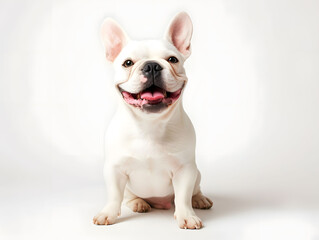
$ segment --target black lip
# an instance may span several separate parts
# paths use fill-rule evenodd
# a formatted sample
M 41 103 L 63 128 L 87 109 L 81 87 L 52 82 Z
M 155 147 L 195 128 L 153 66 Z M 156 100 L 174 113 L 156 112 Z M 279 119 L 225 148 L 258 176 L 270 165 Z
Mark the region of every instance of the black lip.
M 142 110 L 143 110 L 150 113 L 156 113 L 160 112 L 168 107 L 169 106 L 163 103 L 164 102 L 160 102 L 156 104 L 147 104 L 143 105 Z

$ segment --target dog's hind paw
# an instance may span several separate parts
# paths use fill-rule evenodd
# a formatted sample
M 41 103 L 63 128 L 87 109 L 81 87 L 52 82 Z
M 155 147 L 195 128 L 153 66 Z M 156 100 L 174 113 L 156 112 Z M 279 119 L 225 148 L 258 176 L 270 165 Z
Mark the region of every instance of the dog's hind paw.
M 147 202 L 140 198 L 136 198 L 136 199 L 131 200 L 126 203 L 127 206 L 134 212 L 142 213 L 149 212 L 151 209 L 151 207 Z
M 192 207 L 198 209 L 210 209 L 213 205 L 213 203 L 209 198 L 205 197 L 202 193 L 199 193 L 197 194 L 192 197 Z

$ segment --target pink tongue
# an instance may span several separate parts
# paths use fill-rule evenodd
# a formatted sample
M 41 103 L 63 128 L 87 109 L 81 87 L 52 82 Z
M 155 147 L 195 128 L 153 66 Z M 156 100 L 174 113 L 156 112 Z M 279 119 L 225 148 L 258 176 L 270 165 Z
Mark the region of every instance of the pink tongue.
M 156 90 L 152 93 L 149 91 L 144 92 L 141 94 L 141 98 L 144 99 L 151 101 L 154 101 L 159 100 L 164 98 L 164 96 L 162 92 L 157 90 Z

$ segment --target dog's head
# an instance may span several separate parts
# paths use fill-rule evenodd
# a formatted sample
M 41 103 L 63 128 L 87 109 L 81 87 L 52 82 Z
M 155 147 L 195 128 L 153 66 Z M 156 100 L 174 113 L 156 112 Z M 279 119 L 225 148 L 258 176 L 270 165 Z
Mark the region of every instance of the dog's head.
M 192 33 L 192 23 L 190 18 L 186 13 L 182 12 L 174 18 L 169 26 L 164 39 L 160 40 L 156 40 L 136 41 L 130 40 L 126 34 L 116 22 L 109 18 L 105 20 L 102 26 L 101 33 L 106 53 L 106 58 L 114 64 L 115 70 L 115 84 L 123 99 L 132 109 L 139 109 L 138 111 L 149 113 L 157 113 L 165 111 L 175 105 L 179 102 L 183 89 L 187 81 L 187 79 L 183 65 L 185 60 L 190 56 L 190 44 Z

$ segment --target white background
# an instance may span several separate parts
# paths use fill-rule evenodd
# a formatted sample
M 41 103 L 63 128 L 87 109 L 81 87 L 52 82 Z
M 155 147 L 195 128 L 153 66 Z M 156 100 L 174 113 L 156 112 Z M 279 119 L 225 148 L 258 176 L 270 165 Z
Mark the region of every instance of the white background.
M 115 1 L 63 0 L 43 1 L 19 1 L 1 0 L 0 8 L 0 239 L 139 239 L 198 239 L 203 236 L 213 239 L 319 239 L 319 52 L 319 2 L 314 0 L 246 1 L 229 0 L 195 1 L 143 1 L 135 0 Z M 173 210 L 165 211 L 155 210 L 147 214 L 131 214 L 125 207 L 118 224 L 111 226 L 94 226 L 91 219 L 105 203 L 106 195 L 102 173 L 103 161 L 103 138 L 105 129 L 116 107 L 113 97 L 112 68 L 106 61 L 99 36 L 99 29 L 104 17 L 114 17 L 133 39 L 161 38 L 171 18 L 180 11 L 187 11 L 193 20 L 194 30 L 192 45 L 193 52 L 185 65 L 189 81 L 184 97 L 184 106 L 194 124 L 197 134 L 197 162 L 203 176 L 202 189 L 215 202 L 212 210 L 195 212 L 204 220 L 205 228 L 198 231 L 179 231 L 173 217 Z

